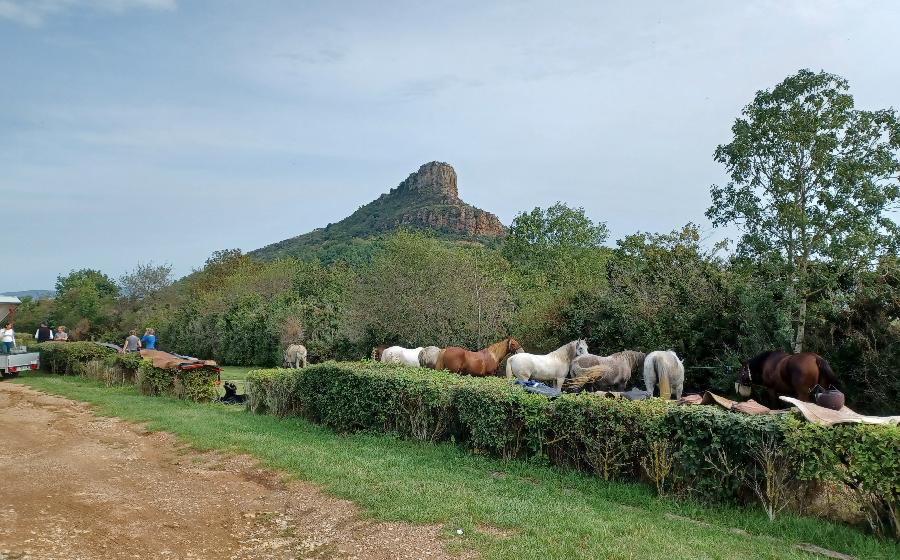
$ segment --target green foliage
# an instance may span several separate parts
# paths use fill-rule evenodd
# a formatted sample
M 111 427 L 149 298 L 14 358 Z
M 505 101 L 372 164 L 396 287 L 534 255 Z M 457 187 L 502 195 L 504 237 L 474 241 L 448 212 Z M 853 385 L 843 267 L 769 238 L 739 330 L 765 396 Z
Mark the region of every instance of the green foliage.
M 81 366 L 85 363 L 95 360 L 101 360 L 116 353 L 113 349 L 90 342 L 47 342 L 34 345 L 33 350 L 40 351 L 41 367 L 52 373 L 77 375 L 81 373 Z
M 732 181 L 723 187 L 713 185 L 711 192 L 713 203 L 706 213 L 715 225 L 737 224 L 743 233 L 739 249 L 744 256 L 781 259 L 787 275 L 795 321 L 794 351 L 803 350 L 808 301 L 833 287 L 841 276 L 868 269 L 881 255 L 896 251 L 900 230 L 889 214 L 900 199 L 900 157 L 900 122 L 892 109 L 873 111 L 855 110 L 847 81 L 835 75 L 801 70 L 769 91 L 759 91 L 732 128 L 734 138 L 729 144 L 717 146 L 714 159 L 725 165 Z M 828 265 L 828 271 L 816 264 Z
M 67 276 L 58 276 L 55 287 L 57 297 L 63 296 L 70 290 L 82 287 L 86 285 L 91 285 L 100 297 L 114 297 L 119 295 L 119 288 L 112 279 L 98 270 L 88 269 L 81 269 L 70 272 Z
M 827 429 L 803 423 L 791 415 L 747 416 L 708 406 L 684 407 L 655 399 L 639 402 L 605 399 L 589 394 L 565 395 L 553 401 L 525 392 L 501 379 L 462 377 L 442 372 L 374 363 L 326 363 L 298 370 L 256 370 L 246 377 L 250 409 L 261 414 L 300 415 L 342 432 L 366 431 L 395 434 L 427 441 L 450 439 L 464 443 L 477 452 L 504 458 L 543 458 L 558 466 L 588 470 L 607 480 L 639 480 L 647 473 L 660 490 L 668 488 L 716 502 L 745 500 L 761 474 L 758 458 L 767 446 L 775 443 L 788 463 L 796 468 L 798 481 L 837 482 L 862 490 L 861 503 L 877 503 L 876 518 L 888 518 L 897 510 L 900 482 L 900 428 L 892 426 L 843 426 Z M 649 468 L 649 456 L 667 469 Z
M 196 449 L 246 454 L 294 478 L 315 484 L 331 495 L 353 501 L 368 519 L 449 527 L 449 546 L 470 549 L 486 560 L 532 559 L 665 558 L 672 560 L 707 558 L 750 560 L 759 558 L 809 560 L 809 554 L 794 548 L 797 543 L 811 543 L 865 560 L 893 560 L 900 557 L 900 543 L 872 537 L 845 525 L 787 513 L 770 522 L 760 510 L 723 504 L 705 505 L 689 499 L 658 498 L 643 484 L 598 481 L 593 476 L 523 461 L 504 461 L 465 452 L 461 446 L 443 443 L 429 444 L 376 434 L 339 434 L 300 418 L 283 419 L 266 415 L 246 414 L 235 407 L 187 404 L 173 399 L 140 397 L 132 388 L 108 389 L 89 381 L 64 376 L 27 376 L 13 382 L 27 384 L 43 392 L 93 404 L 97 414 L 118 417 L 173 434 Z M 454 528 L 464 528 L 464 536 L 454 535 Z M 639 528 L 640 538 L 627 538 Z
M 216 384 L 217 374 L 209 368 L 200 368 L 188 370 L 156 368 L 150 360 L 145 359 L 140 361 L 138 369 L 138 387 L 142 394 L 153 396 L 168 395 L 197 402 L 209 401 L 217 397 Z
M 132 301 L 139 301 L 151 296 L 172 284 L 172 266 L 169 264 L 155 265 L 150 261 L 149 263 L 139 263 L 134 270 L 123 275 L 119 281 L 123 294 Z
M 479 247 L 454 247 L 419 233 L 401 232 L 386 239 L 370 265 L 360 270 L 350 296 L 348 328 L 363 349 L 387 341 L 415 347 L 433 344 L 441 346 L 461 345 L 473 348 L 482 348 L 506 335 L 511 307 L 504 279 L 504 260 L 496 252 Z

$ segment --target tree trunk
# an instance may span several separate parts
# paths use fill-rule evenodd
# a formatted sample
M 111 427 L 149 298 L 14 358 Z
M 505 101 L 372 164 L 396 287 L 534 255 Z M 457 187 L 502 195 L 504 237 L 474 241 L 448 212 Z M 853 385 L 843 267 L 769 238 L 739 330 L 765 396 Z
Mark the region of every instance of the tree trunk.
M 803 351 L 805 335 L 805 327 L 807 311 L 807 297 L 804 295 L 801 300 L 798 315 L 798 321 L 794 343 L 793 348 L 793 353 L 798 353 Z

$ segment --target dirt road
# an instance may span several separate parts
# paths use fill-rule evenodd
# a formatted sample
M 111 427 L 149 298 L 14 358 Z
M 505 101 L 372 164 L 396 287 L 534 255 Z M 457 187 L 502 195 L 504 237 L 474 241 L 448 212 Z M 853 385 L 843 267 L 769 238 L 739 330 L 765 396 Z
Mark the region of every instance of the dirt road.
M 325 496 L 312 485 L 284 481 L 278 474 L 258 468 L 251 458 L 192 452 L 167 434 L 153 433 L 119 420 L 95 417 L 84 404 L 49 396 L 19 385 L 0 383 L 0 560 L 13 558 L 99 559 L 104 558 L 280 558 L 353 559 L 448 558 L 438 537 L 439 528 L 363 521 L 351 503 Z

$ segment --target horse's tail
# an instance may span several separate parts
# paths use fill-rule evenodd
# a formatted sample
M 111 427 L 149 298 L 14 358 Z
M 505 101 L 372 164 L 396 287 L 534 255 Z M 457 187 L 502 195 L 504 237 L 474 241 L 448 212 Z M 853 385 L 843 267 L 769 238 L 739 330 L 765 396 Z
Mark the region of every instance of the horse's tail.
M 823 358 L 817 355 L 816 358 L 816 362 L 819 372 L 819 384 L 825 386 L 825 388 L 830 385 L 840 389 L 840 383 L 838 380 L 836 375 L 831 368 L 829 363 Z M 821 382 L 823 377 L 827 384 L 826 386 Z
M 671 398 L 671 391 L 670 368 L 663 362 L 666 360 L 654 359 L 654 369 L 657 377 L 659 388 L 660 398 L 667 399 Z
M 512 357 L 510 357 L 506 362 L 505 368 L 506 378 L 508 379 L 512 379 L 513 377 L 512 363 Z
M 438 357 L 435 366 L 435 370 L 439 371 L 445 369 L 444 364 L 444 355 L 445 349 L 441 349 L 438 354 Z
M 601 379 L 610 372 L 610 366 L 601 364 L 585 368 L 571 369 L 570 372 L 572 376 L 565 384 L 570 387 L 583 387 L 583 386 Z

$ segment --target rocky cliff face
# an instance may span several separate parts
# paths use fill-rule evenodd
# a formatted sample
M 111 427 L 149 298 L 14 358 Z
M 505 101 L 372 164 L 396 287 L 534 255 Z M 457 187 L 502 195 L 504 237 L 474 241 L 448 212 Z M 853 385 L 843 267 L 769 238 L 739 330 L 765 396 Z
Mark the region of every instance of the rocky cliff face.
M 389 193 L 379 200 L 409 209 L 400 214 L 396 221 L 396 225 L 417 226 L 471 236 L 499 236 L 505 234 L 506 229 L 495 215 L 467 204 L 459 198 L 456 173 L 452 166 L 442 162 L 431 162 L 423 165 Z
M 465 203 L 459 197 L 456 172 L 449 164 L 435 161 L 423 165 L 397 186 L 341 221 L 299 236 L 266 246 L 250 253 L 258 258 L 267 259 L 289 256 L 307 256 L 324 246 L 332 246 L 336 243 L 348 243 L 353 239 L 367 238 L 403 227 L 429 229 L 453 238 L 481 239 L 505 235 L 506 229 L 495 215 Z

